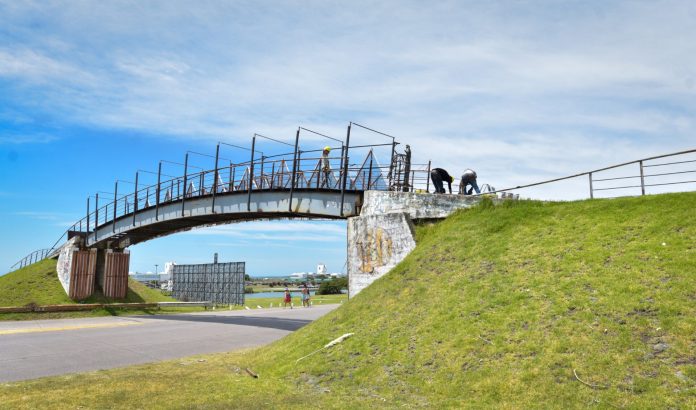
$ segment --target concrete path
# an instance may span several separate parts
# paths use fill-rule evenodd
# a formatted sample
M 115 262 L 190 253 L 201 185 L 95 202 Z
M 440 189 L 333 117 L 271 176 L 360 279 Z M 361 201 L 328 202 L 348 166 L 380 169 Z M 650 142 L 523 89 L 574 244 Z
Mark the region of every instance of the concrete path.
M 222 352 L 268 344 L 324 315 L 340 305 L 321 305 L 310 308 L 280 309 L 265 309 L 238 311 L 211 311 L 187 314 L 121 317 L 0 322 L 0 382 L 17 381 L 47 376 L 112 368 L 178 358 L 196 354 Z

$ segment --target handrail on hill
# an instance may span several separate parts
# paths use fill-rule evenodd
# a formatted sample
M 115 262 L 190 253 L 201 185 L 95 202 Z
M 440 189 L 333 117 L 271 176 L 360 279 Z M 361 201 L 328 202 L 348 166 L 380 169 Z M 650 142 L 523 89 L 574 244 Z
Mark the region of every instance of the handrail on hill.
M 678 181 L 648 184 L 645 180 L 646 178 L 663 176 L 692 174 L 696 173 L 696 169 L 683 171 L 649 174 L 645 173 L 645 168 L 684 164 L 696 163 L 696 159 L 655 164 L 644 164 L 645 162 L 664 158 L 696 153 L 696 148 L 682 151 L 650 157 L 609 166 L 564 177 L 547 180 L 539 182 L 491 191 L 490 193 L 505 193 L 509 191 L 522 189 L 551 183 L 575 178 L 587 175 L 589 183 L 589 190 L 590 198 L 593 199 L 595 192 L 633 188 L 641 188 L 641 195 L 645 195 L 647 187 L 687 184 L 696 183 L 696 179 L 692 179 L 684 181 Z M 627 166 L 636 164 L 639 164 L 639 175 L 634 175 L 596 179 L 592 176 L 597 173 Z M 598 188 L 594 187 L 594 183 L 599 182 L 623 180 L 626 179 L 639 179 L 640 183 L 637 185 L 629 185 Z

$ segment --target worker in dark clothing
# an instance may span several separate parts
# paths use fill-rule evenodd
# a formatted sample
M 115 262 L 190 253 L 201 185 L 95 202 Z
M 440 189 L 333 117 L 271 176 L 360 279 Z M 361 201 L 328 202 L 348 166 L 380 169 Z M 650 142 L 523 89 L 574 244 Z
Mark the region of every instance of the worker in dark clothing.
M 443 185 L 443 181 L 447 181 L 450 195 L 452 193 L 452 189 L 451 185 L 454 179 L 446 170 L 439 168 L 435 168 L 431 170 L 430 175 L 434 185 L 436 193 L 446 193 Z
M 471 195 L 474 190 L 478 194 L 480 194 L 480 190 L 477 184 L 477 176 L 476 172 L 470 169 L 466 169 L 463 174 L 461 178 L 459 189 L 459 193 L 462 194 Z M 466 189 L 469 184 L 472 187 L 467 191 Z

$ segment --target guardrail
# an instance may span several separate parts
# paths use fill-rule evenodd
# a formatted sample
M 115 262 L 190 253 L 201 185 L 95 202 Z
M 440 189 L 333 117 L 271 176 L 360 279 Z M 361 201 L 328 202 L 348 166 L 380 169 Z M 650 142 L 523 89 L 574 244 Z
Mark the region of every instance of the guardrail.
M 640 193 L 636 192 L 617 196 L 646 195 L 646 188 L 655 187 L 661 187 L 690 184 L 696 184 L 696 178 L 687 178 L 683 180 L 663 180 L 653 179 L 647 182 L 648 178 L 683 176 L 696 174 L 696 168 L 687 168 L 696 162 L 696 158 L 677 161 L 654 163 L 649 162 L 666 158 L 679 157 L 685 158 L 690 155 L 696 156 L 696 148 L 682 151 L 635 160 L 559 178 L 497 190 L 490 191 L 495 194 L 500 193 L 505 194 L 512 191 L 568 180 L 585 176 L 588 177 L 588 188 L 589 198 L 595 198 L 595 193 L 632 189 L 636 190 L 640 187 Z M 615 176 L 604 178 L 596 178 L 597 174 L 617 170 L 625 170 L 637 165 L 638 174 Z M 670 172 L 646 173 L 646 169 L 667 166 L 679 166 L 684 168 Z M 622 181 L 626 180 L 638 181 L 628 185 L 620 185 L 596 187 L 595 184 L 599 182 Z
M 172 307 L 205 307 L 206 310 L 214 306 L 212 302 L 207 301 L 203 302 L 169 302 L 137 303 L 85 304 L 49 305 L 43 305 L 43 306 L 32 304 L 16 307 L 0 307 L 0 313 L 18 313 L 47 312 L 85 311 L 103 308 L 126 309 L 147 309 L 156 308 L 158 309 Z

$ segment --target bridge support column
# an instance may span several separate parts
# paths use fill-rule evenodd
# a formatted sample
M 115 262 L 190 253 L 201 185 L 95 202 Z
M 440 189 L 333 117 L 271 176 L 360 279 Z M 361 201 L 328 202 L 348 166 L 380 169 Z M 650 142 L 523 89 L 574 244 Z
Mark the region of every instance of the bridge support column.
M 400 192 L 366 191 L 364 195 L 360 216 L 348 219 L 347 231 L 348 235 L 347 266 L 349 281 L 349 298 L 354 296 L 389 271 L 405 258 L 416 246 L 413 231 L 413 221 L 443 219 L 458 209 L 470 207 L 480 202 L 481 198 L 472 196 L 458 195 L 435 195 Z
M 354 296 L 373 282 L 388 272 L 406 257 L 416 246 L 412 222 L 405 212 L 376 215 L 361 216 L 348 219 L 347 230 L 348 240 L 347 267 L 349 282 L 349 298 Z
M 71 299 L 76 300 L 86 299 L 94 293 L 95 285 L 95 278 L 97 262 L 97 251 L 93 249 L 82 249 L 83 242 L 83 238 L 77 236 L 72 238 L 64 245 L 59 254 L 57 268 L 58 278 L 66 293 Z
M 97 257 L 97 281 L 105 297 L 116 299 L 121 299 L 126 297 L 128 288 L 128 278 L 130 254 L 127 250 L 114 250 L 110 249 L 104 250 L 99 249 Z

